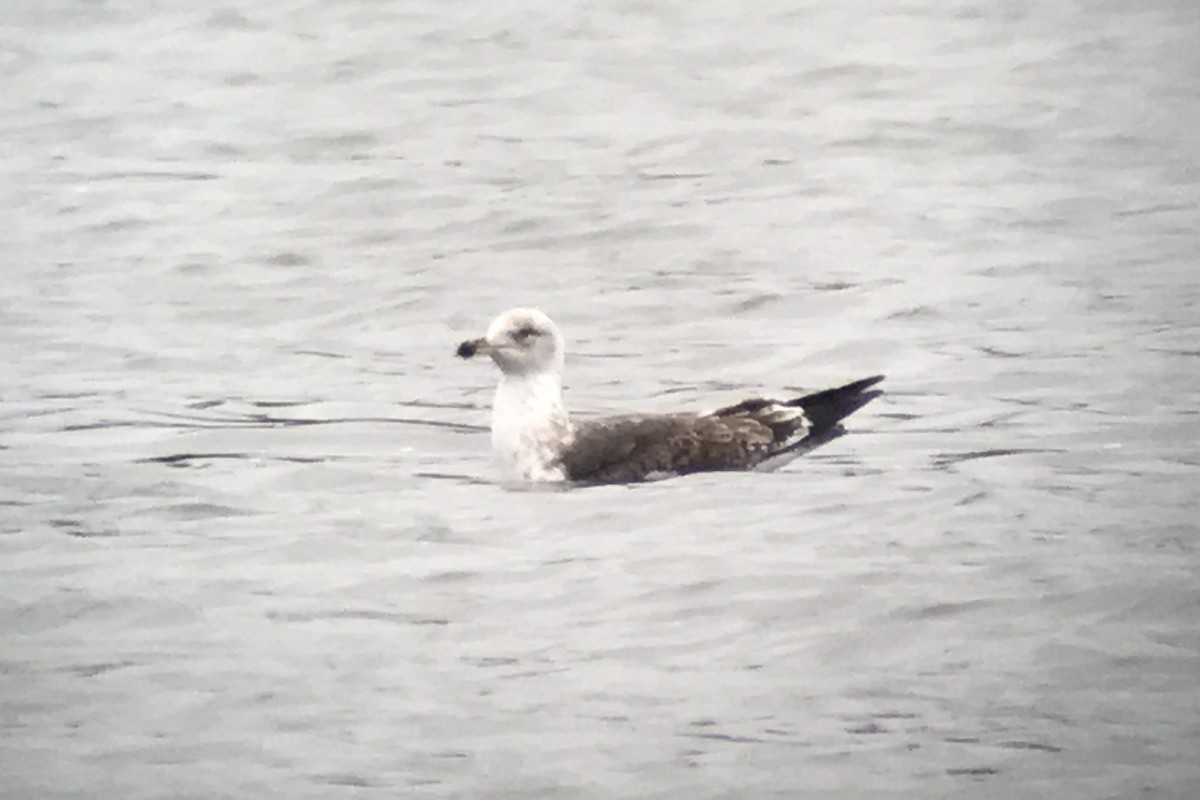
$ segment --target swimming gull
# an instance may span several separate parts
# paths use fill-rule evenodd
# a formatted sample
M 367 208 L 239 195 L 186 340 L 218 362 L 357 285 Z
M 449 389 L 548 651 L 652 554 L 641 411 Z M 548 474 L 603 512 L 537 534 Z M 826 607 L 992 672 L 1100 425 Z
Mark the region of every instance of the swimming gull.
M 501 375 L 494 398 L 491 431 L 493 444 L 509 478 L 527 481 L 567 481 L 587 483 L 622 483 L 639 481 L 658 476 L 706 471 L 748 469 L 780 456 L 798 454 L 841 432 L 839 421 L 883 393 L 870 388 L 882 380 L 882 375 L 862 379 L 846 385 L 787 400 L 749 399 L 710 412 L 630 415 L 575 422 L 568 414 L 562 399 L 563 336 L 547 315 L 533 308 L 515 308 L 498 316 L 483 337 L 462 342 L 456 354 L 463 359 L 486 354 L 500 367 Z

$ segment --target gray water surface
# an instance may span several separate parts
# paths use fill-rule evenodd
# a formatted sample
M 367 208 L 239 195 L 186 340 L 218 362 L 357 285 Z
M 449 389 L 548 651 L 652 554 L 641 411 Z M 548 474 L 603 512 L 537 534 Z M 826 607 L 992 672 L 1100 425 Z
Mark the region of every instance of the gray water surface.
M 9 0 L 0 7 L 0 790 L 3 798 L 760 798 L 771 797 L 1192 798 L 1200 795 L 1200 563 L 1197 551 L 1200 328 L 1200 6 L 1192 2 L 628 3 L 262 2 L 255 4 Z M 887 372 L 888 394 L 851 418 L 846 436 L 774 473 L 707 474 L 633 487 L 524 492 L 497 484 L 485 435 L 493 370 L 452 358 L 455 345 L 513 304 L 542 306 L 569 337 L 568 403 L 587 412 L 696 408 Z

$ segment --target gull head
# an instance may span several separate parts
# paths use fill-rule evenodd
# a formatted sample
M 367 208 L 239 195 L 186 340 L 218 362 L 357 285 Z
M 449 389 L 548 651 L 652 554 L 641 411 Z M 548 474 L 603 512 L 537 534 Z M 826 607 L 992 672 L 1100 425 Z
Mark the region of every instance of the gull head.
M 505 375 L 528 375 L 549 372 L 561 372 L 564 358 L 564 345 L 562 336 L 557 327 L 546 314 L 534 308 L 516 308 L 502 313 L 490 324 L 484 337 L 461 342 L 456 354 L 465 360 L 478 355 L 488 355 Z

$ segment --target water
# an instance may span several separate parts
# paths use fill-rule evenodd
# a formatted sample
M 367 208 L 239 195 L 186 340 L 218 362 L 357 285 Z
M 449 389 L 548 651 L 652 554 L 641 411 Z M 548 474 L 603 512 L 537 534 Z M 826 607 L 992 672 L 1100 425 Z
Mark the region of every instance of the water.
M 1200 8 L 1193 3 L 694 4 L 267 2 L 245 6 L 9 0 L 0 11 L 0 331 L 0 632 L 0 795 L 6 797 L 919 797 L 1190 798 L 1200 793 L 1200 649 L 1197 539 L 1200 156 Z M 887 372 L 889 394 L 852 418 L 849 435 L 776 473 L 700 475 L 638 487 L 519 493 L 495 484 L 485 431 L 492 372 L 453 360 L 453 346 L 511 304 L 542 305 L 570 338 L 568 402 L 593 412 L 694 407 Z

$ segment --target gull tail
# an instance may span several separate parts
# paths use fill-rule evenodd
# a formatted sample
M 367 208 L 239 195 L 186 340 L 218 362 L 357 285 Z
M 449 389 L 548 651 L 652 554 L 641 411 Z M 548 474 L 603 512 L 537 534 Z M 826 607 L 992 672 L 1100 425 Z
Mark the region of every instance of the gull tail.
M 825 390 L 787 401 L 785 405 L 802 409 L 811 425 L 807 438 L 821 437 L 834 431 L 840 421 L 882 394 L 882 390 L 869 390 L 884 379 L 884 375 L 876 375 L 847 384 L 843 386 Z

